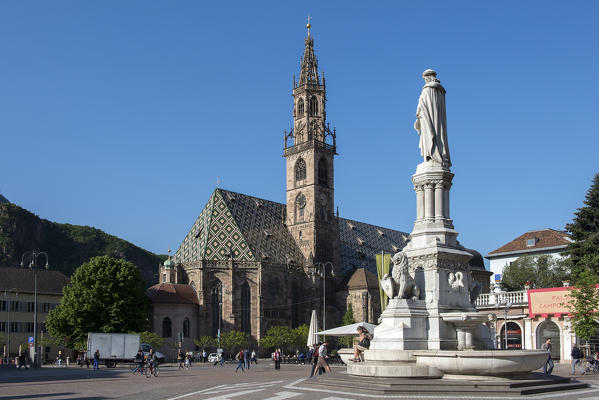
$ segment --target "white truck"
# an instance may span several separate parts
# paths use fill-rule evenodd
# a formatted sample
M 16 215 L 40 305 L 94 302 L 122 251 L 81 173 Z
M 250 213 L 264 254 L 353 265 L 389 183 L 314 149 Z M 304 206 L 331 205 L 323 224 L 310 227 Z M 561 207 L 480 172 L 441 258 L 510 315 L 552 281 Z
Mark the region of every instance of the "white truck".
M 132 362 L 140 348 L 140 334 L 110 333 L 93 333 L 88 333 L 87 348 L 87 357 L 91 362 L 97 349 L 100 353 L 100 362 L 104 362 L 108 368 L 115 368 L 118 362 Z

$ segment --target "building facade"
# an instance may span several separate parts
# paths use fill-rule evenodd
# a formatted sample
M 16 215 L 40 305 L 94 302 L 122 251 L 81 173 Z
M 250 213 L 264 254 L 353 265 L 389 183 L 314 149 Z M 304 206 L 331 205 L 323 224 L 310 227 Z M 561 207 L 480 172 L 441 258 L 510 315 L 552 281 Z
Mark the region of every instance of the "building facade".
M 2 339 L 2 357 L 13 357 L 17 355 L 19 350 L 24 351 L 31 346 L 29 338 L 34 336 L 35 295 L 34 290 L 34 270 L 21 268 L 0 268 L 0 335 Z M 41 355 L 43 360 L 54 360 L 60 352 L 64 352 L 64 348 L 59 348 L 45 330 L 44 323 L 49 312 L 61 302 L 63 288 L 69 283 L 69 279 L 61 272 L 49 270 L 39 270 L 37 286 L 38 340 L 42 351 Z

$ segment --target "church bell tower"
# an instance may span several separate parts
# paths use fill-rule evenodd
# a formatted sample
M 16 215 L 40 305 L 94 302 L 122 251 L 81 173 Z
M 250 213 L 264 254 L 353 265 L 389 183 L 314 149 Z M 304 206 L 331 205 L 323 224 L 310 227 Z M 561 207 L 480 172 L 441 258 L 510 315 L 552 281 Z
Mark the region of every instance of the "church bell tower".
M 334 215 L 334 157 L 336 153 L 336 133 L 330 129 L 326 121 L 326 90 L 324 74 L 319 77 L 317 60 L 314 53 L 314 41 L 310 33 L 310 24 L 307 24 L 308 33 L 305 39 L 305 48 L 301 63 L 301 69 L 298 83 L 293 77 L 293 126 L 290 132 L 285 132 L 284 156 L 286 160 L 287 194 L 287 207 L 286 224 L 306 258 L 318 262 L 331 262 L 337 267 L 338 242 L 337 221 Z

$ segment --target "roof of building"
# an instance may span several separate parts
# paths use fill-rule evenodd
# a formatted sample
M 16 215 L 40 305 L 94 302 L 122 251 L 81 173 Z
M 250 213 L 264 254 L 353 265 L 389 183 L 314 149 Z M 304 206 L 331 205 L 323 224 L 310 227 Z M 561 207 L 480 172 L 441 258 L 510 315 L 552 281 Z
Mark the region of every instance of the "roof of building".
M 0 194 L 0 203 L 10 203 L 10 202 L 7 198 Z
M 174 256 L 175 264 L 199 260 L 228 261 L 232 255 L 234 260 L 245 262 L 263 262 L 279 264 L 293 263 L 301 266 L 307 261 L 284 222 L 286 214 L 286 205 L 222 189 L 216 189 L 191 228 Z M 337 218 L 338 223 L 340 254 L 340 270 L 347 276 L 357 269 L 365 268 L 376 276 L 376 255 L 382 251 L 393 254 L 404 249 L 408 239 L 407 233 L 340 217 Z M 479 253 L 473 250 L 466 250 L 474 254 L 471 264 L 475 268 L 484 268 L 484 263 Z
M 20 293 L 34 293 L 34 269 L 7 267 L 5 268 L 0 268 L 0 291 L 16 289 Z M 52 270 L 38 269 L 37 286 L 38 294 L 46 294 L 63 295 L 63 289 L 70 281 L 66 275 L 59 271 Z
M 496 256 L 512 254 L 538 252 L 543 250 L 564 248 L 572 242 L 568 233 L 552 229 L 543 229 L 541 230 L 537 230 L 529 231 L 520 236 L 495 250 L 488 253 L 487 258 L 491 258 Z
M 162 283 L 154 285 L 147 289 L 147 294 L 152 303 L 173 304 L 199 304 L 196 292 L 190 285 L 186 284 Z
M 378 288 L 378 278 L 372 273 L 365 268 L 360 268 L 355 270 L 348 282 L 347 286 L 349 290 L 363 289 Z

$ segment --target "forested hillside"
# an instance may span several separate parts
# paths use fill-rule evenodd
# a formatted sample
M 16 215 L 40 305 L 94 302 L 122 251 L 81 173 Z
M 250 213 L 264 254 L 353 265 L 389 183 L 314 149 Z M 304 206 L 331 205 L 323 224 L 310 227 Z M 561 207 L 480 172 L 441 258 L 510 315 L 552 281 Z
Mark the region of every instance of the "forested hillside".
M 158 264 L 167 257 L 157 255 L 136 246 L 124 240 L 92 227 L 57 223 L 43 219 L 25 209 L 9 202 L 5 198 L 0 196 L 0 267 L 16 266 L 20 264 L 23 253 L 30 250 L 37 250 L 44 251 L 49 254 L 50 269 L 58 270 L 70 276 L 76 268 L 94 256 L 108 255 L 123 258 L 133 263 L 140 269 L 142 276 L 148 284 L 154 284 L 157 278 Z

